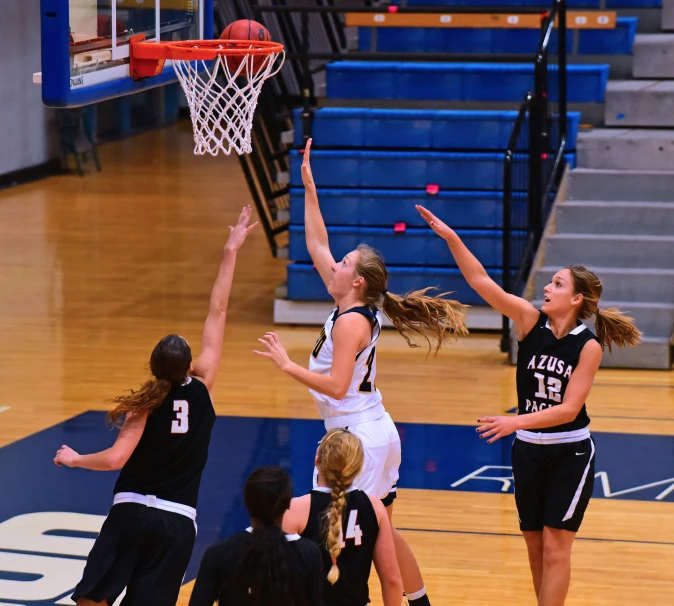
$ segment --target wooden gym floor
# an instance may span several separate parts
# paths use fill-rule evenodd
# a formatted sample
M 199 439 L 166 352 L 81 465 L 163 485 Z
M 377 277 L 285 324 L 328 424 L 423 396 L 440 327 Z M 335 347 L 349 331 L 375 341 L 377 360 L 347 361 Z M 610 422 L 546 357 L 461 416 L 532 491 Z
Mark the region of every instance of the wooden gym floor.
M 88 410 L 107 410 L 105 400 L 143 381 L 150 350 L 161 336 L 172 331 L 186 336 L 196 350 L 228 223 L 233 223 L 241 206 L 251 201 L 236 158 L 194 158 L 189 126 L 182 124 L 102 147 L 103 172 L 85 177 L 61 176 L 0 192 L 0 451 Z M 667 372 L 601 370 L 588 402 L 593 432 L 606 433 L 596 469 L 611 469 L 597 480 L 597 489 L 574 547 L 572 585 L 567 605 L 674 605 L 674 493 L 674 419 L 674 374 Z M 394 515 L 418 557 L 434 605 L 534 605 L 524 543 L 519 535 L 512 494 L 502 494 L 500 481 L 466 481 L 455 489 L 404 480 Z M 505 363 L 494 335 L 473 335 L 448 348 L 435 359 L 407 348 L 403 339 L 389 330 L 380 338 L 378 383 L 388 410 L 396 422 L 421 424 L 429 430 L 472 425 L 481 414 L 502 414 L 516 406 L 514 369 Z M 256 231 L 240 253 L 228 318 L 224 356 L 214 399 L 218 415 L 291 419 L 317 419 L 309 393 L 251 353 L 258 337 L 271 328 L 274 287 L 284 281 L 285 261 L 272 259 L 262 231 Z M 316 328 L 276 328 L 293 359 L 304 364 L 318 332 Z M 475 471 L 486 464 L 480 453 L 507 451 L 507 445 L 489 447 L 476 439 L 467 449 L 451 451 L 458 469 L 464 469 L 461 457 L 473 457 L 466 468 Z M 24 484 L 59 482 L 72 470 L 46 469 L 44 478 L 24 477 Z M 17 604 L 16 579 L 7 581 L 0 566 L 0 597 Z M 19 512 L 41 511 L 44 506 L 27 500 L 16 507 Z M 414 456 L 415 441 L 404 442 L 403 458 Z M 373 603 L 380 603 L 378 583 L 372 578 Z M 179 604 L 187 604 L 191 584 L 185 585 Z M 26 596 L 21 604 L 53 604 Z M 20 474 L 24 460 L 15 459 L 11 466 Z M 3 492 L 2 499 L 11 505 L 14 495 Z M 13 582 L 13 597 L 2 593 Z M 79 503 L 72 510 L 87 512 Z

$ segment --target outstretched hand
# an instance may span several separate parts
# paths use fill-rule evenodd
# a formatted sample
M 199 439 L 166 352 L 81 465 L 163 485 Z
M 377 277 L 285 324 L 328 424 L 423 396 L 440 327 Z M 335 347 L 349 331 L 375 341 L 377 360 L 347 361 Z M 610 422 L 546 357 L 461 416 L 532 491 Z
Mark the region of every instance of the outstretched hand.
M 310 151 L 312 142 L 312 138 L 308 139 L 305 147 L 301 169 L 302 179 L 305 188 L 311 188 L 315 189 L 315 184 L 311 168 L 310 161 Z
M 435 233 L 444 239 L 448 238 L 455 233 L 454 231 L 427 209 L 420 205 L 415 205 L 416 210 L 417 210 Z
M 284 370 L 291 364 L 288 354 L 282 345 L 277 334 L 273 332 L 267 332 L 264 337 L 258 339 L 258 341 L 266 347 L 267 351 L 262 351 L 254 350 L 253 353 L 257 355 L 271 359 L 271 360 L 279 369 Z
M 476 430 L 480 435 L 480 439 L 489 438 L 486 443 L 490 444 L 503 437 L 510 435 L 516 431 L 517 427 L 517 416 L 499 416 L 495 417 L 482 417 L 478 419 L 478 423 L 482 424 Z
M 58 450 L 54 459 L 54 463 L 59 466 L 64 465 L 70 467 L 74 467 L 79 454 L 75 451 L 66 445 L 62 445 L 62 447 Z
M 229 226 L 230 233 L 228 240 L 225 246 L 225 249 L 236 253 L 243 244 L 249 233 L 258 225 L 258 221 L 256 221 L 252 224 L 248 226 L 252 213 L 252 207 L 248 205 L 242 208 L 237 224 L 233 227 Z

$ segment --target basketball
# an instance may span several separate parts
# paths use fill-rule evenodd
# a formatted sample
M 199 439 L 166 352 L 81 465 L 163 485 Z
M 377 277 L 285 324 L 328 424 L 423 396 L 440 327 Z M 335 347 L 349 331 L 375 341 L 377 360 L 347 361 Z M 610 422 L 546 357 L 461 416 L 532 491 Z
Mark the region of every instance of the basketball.
M 269 32 L 263 25 L 256 21 L 243 19 L 233 22 L 225 28 L 220 36 L 222 40 L 250 41 L 254 42 L 259 41 L 271 41 L 271 36 Z M 243 56 L 237 57 L 226 57 L 227 66 L 231 72 L 235 72 L 244 58 Z M 263 66 L 265 62 L 265 56 L 254 58 L 252 68 L 252 73 L 257 73 Z

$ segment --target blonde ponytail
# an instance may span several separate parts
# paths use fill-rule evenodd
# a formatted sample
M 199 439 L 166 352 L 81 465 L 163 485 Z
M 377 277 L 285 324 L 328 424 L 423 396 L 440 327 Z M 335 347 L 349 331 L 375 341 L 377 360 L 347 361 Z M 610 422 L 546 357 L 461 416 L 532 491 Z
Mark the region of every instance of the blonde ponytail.
M 619 347 L 630 346 L 636 346 L 641 342 L 642 334 L 634 324 L 633 318 L 625 316 L 618 308 L 613 307 L 600 310 L 598 307 L 595 312 L 595 328 L 597 337 L 602 347 L 607 347 L 611 353 L 613 344 Z
M 428 287 L 401 296 L 384 291 L 382 310 L 391 321 L 394 326 L 412 348 L 419 347 L 412 340 L 412 336 L 417 335 L 423 337 L 427 341 L 429 352 L 433 350 L 436 355 L 442 345 L 447 341 L 458 336 L 464 336 L 469 334 L 465 324 L 467 306 L 453 300 L 444 298 L 448 293 L 444 293 L 434 296 L 430 296 L 426 293 L 436 288 Z
M 598 306 L 603 290 L 603 286 L 599 278 L 594 273 L 583 266 L 572 265 L 567 267 L 571 274 L 574 285 L 574 292 L 583 296 L 583 301 L 578 316 L 580 320 L 588 319 L 594 315 L 596 336 L 602 348 L 607 347 L 610 353 L 614 344 L 620 347 L 638 345 L 641 341 L 642 334 L 634 324 L 633 318 L 626 316 L 618 309 L 613 307 L 600 310 Z

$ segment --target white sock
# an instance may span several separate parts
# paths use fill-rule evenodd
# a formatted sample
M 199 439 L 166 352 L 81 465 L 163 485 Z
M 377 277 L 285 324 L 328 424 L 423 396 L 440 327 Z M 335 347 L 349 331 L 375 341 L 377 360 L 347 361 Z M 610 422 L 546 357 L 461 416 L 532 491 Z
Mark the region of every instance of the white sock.
M 421 589 L 413 593 L 406 593 L 406 596 L 410 601 L 418 599 L 422 597 L 426 594 L 426 589 L 424 585 Z

